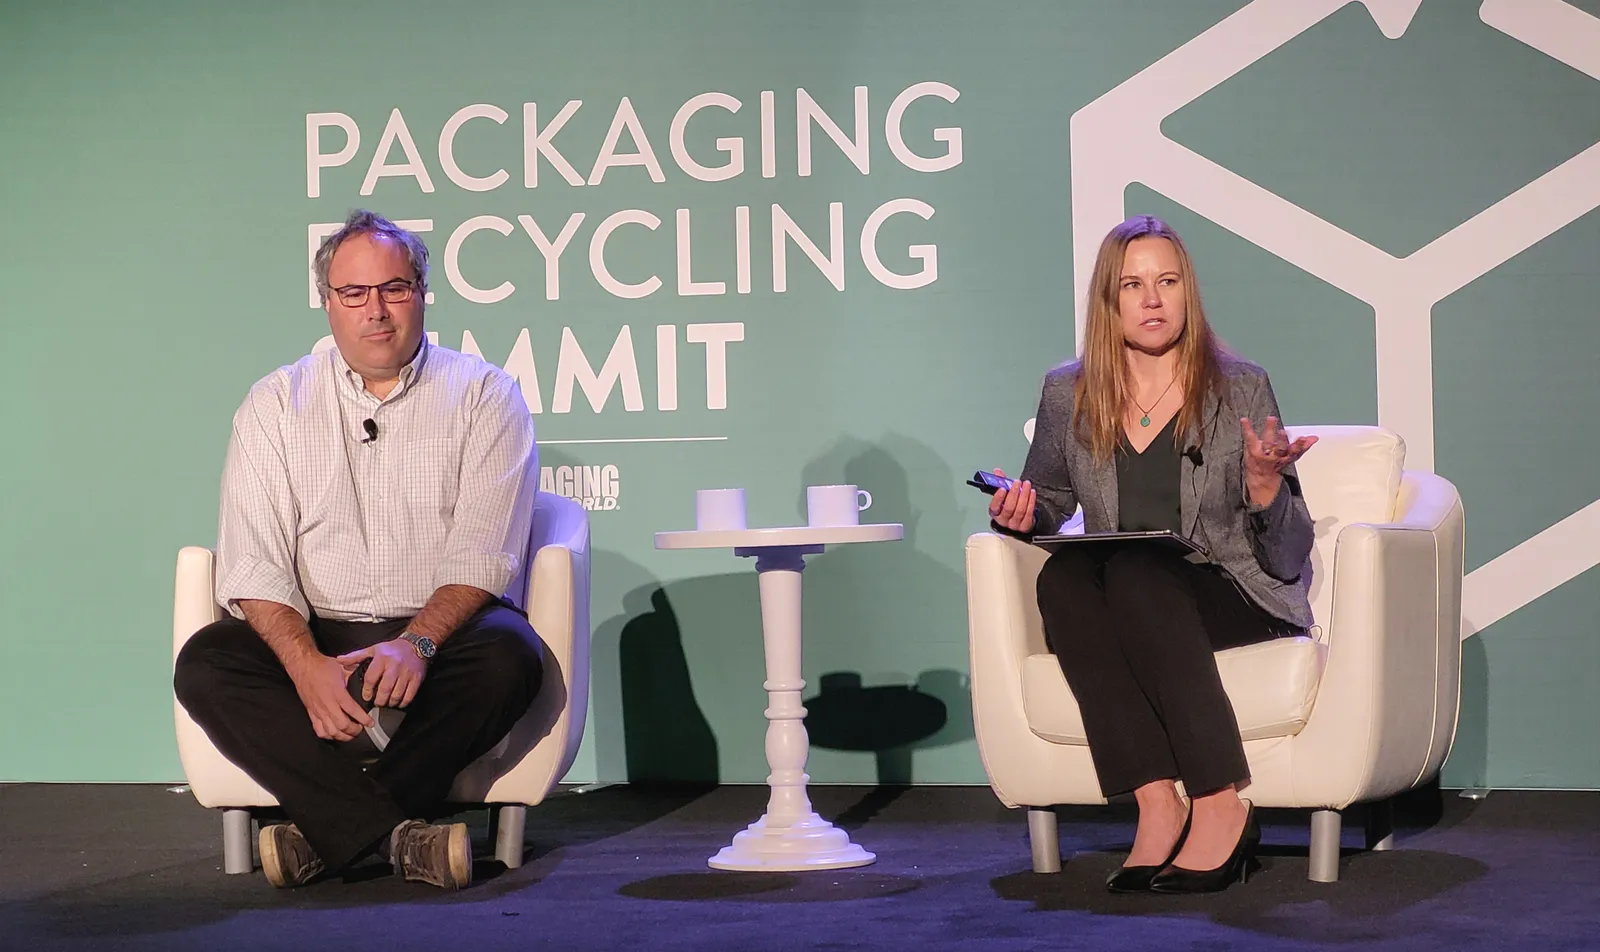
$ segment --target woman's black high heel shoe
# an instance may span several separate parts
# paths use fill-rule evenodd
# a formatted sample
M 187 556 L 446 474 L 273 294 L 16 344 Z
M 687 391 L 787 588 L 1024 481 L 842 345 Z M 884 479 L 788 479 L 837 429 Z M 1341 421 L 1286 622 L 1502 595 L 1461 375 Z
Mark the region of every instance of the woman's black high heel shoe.
M 1112 872 L 1105 883 L 1111 893 L 1149 892 L 1151 883 L 1155 876 L 1172 863 L 1181 849 L 1188 834 L 1193 812 L 1191 808 L 1176 842 L 1166 860 L 1158 865 L 1123 866 Z
M 1148 889 L 1153 892 L 1171 894 L 1205 893 L 1222 891 L 1237 881 L 1245 883 L 1250 873 L 1261 868 L 1255 854 L 1260 844 L 1260 830 L 1254 814 L 1254 806 L 1247 801 L 1248 805 L 1244 828 L 1233 852 L 1223 864 L 1211 870 L 1191 870 L 1171 865 L 1154 875 Z

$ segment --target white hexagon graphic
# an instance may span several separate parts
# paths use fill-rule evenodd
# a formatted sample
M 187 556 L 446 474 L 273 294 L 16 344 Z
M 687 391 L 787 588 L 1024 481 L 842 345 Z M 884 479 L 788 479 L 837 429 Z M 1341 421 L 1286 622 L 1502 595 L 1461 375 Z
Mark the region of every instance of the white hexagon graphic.
M 1595 144 L 1402 259 L 1387 253 L 1167 138 L 1159 127 L 1167 117 L 1339 10 L 1353 0 L 1255 0 L 1074 114 L 1071 120 L 1071 175 L 1077 341 L 1082 339 L 1087 288 L 1100 238 L 1126 217 L 1123 194 L 1131 183 L 1143 183 L 1228 230 L 1374 307 L 1379 422 L 1405 438 L 1410 468 L 1434 469 L 1434 424 L 1430 310 L 1437 303 L 1600 205 L 1600 143 Z M 1463 639 L 1600 563 L 1600 503 L 1599 499 L 1468 574 L 1463 591 Z M 1483 0 L 1479 11 L 1482 22 L 1600 81 L 1600 20 L 1560 0 Z M 1422 0 L 1354 0 L 1364 4 L 1385 36 L 1398 39 L 1410 24 Z

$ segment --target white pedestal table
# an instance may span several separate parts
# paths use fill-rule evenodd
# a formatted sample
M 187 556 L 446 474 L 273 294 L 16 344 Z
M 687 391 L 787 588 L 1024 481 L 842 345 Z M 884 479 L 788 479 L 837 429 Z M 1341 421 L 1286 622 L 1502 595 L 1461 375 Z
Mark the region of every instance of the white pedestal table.
M 766 746 L 770 794 L 766 814 L 733 837 L 733 842 L 708 860 L 709 867 L 729 870 L 788 871 L 850 868 L 874 863 L 876 856 L 850 841 L 849 835 L 815 813 L 807 796 L 805 771 L 809 742 L 803 721 L 806 711 L 802 703 L 801 577 L 805 555 L 821 553 L 827 545 L 901 540 L 904 526 L 898 524 L 873 524 L 853 526 L 674 531 L 656 533 L 655 546 L 661 550 L 731 548 L 738 557 L 754 557 L 759 585 L 768 700 Z

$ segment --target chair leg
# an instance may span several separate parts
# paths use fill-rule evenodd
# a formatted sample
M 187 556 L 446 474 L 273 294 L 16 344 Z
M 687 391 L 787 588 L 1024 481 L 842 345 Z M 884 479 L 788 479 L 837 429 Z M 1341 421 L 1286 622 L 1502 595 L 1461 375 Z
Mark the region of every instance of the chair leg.
M 1386 851 L 1394 849 L 1393 811 L 1391 798 L 1368 803 L 1366 818 L 1366 839 L 1367 849 L 1373 851 Z
M 1311 820 L 1309 880 L 1322 883 L 1337 882 L 1339 875 L 1341 816 L 1338 810 L 1315 810 Z
M 519 804 L 501 805 L 498 809 L 498 821 L 496 825 L 496 858 L 508 868 L 518 868 L 523 864 L 524 852 L 524 835 L 526 816 L 526 806 Z
M 224 870 L 226 874 L 249 874 L 254 870 L 251 815 L 249 809 L 232 808 L 223 810 L 223 838 Z
M 1052 807 L 1028 807 L 1028 826 L 1032 857 L 1033 871 L 1039 873 L 1058 873 L 1061 869 L 1060 849 L 1056 814 Z

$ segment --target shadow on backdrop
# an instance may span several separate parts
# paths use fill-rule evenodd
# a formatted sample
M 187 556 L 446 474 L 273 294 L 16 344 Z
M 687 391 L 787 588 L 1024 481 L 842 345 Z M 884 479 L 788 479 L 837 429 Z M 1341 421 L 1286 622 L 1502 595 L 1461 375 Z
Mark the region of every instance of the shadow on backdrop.
M 600 777 L 623 777 L 634 784 L 712 786 L 724 780 L 723 759 L 730 755 L 713 724 L 738 724 L 760 720 L 760 674 L 762 666 L 758 597 L 754 574 L 712 575 L 662 583 L 639 565 L 612 551 L 594 553 L 595 572 L 622 586 L 621 612 L 595 626 L 594 714 Z M 750 743 L 737 728 L 732 731 L 736 742 Z M 731 683 L 749 690 L 726 691 L 721 686 Z
M 815 690 L 805 701 L 807 729 L 817 763 L 811 776 L 825 782 L 870 782 L 879 785 L 834 820 L 843 829 L 859 828 L 914 783 L 983 781 L 983 773 L 970 743 L 974 737 L 969 684 L 964 580 L 960 566 L 966 531 L 955 493 L 959 482 L 933 448 L 900 434 L 890 433 L 873 442 L 844 437 L 804 468 L 796 502 L 801 523 L 805 520 L 805 486 L 848 483 L 871 492 L 872 505 L 861 513 L 862 523 L 900 523 L 905 533 L 901 542 L 836 546 L 810 560 L 805 575 L 805 657 Z M 870 764 L 815 754 L 828 751 L 871 754 Z M 924 754 L 965 745 L 968 756 Z
M 807 684 L 824 707 L 807 716 L 814 754 L 831 750 L 872 754 L 871 761 L 813 757 L 810 772 L 815 782 L 874 782 L 892 787 L 917 782 L 971 782 L 983 779 L 976 757 L 945 757 L 931 776 L 915 775 L 913 754 L 966 744 L 973 738 L 968 682 L 964 591 L 958 567 L 964 539 L 951 471 L 930 447 L 891 433 L 876 444 L 846 438 L 805 468 L 798 494 L 799 522 L 804 523 L 804 485 L 852 482 L 874 494 L 864 521 L 902 523 L 907 533 L 899 543 L 836 546 L 808 560 L 804 576 L 804 660 Z M 601 778 L 624 773 L 628 781 L 683 784 L 758 783 L 766 781 L 764 659 L 757 577 L 751 562 L 725 554 L 728 572 L 664 582 L 612 550 L 594 554 L 595 584 L 621 593 L 622 611 L 596 625 L 594 637 L 594 739 Z M 821 672 L 830 672 L 827 690 L 843 692 L 824 697 Z M 853 686 L 831 674 L 852 675 Z M 951 564 L 922 550 L 930 546 Z
M 625 612 L 632 617 L 621 626 L 618 654 L 627 777 L 630 783 L 716 784 L 720 776 L 717 739 L 695 696 L 679 623 L 665 588 L 638 588 L 624 596 Z
M 805 700 L 805 724 L 812 746 L 837 750 L 867 752 L 875 754 L 876 782 L 881 785 L 901 786 L 913 783 L 912 751 L 935 748 L 971 739 L 973 735 L 970 708 L 970 692 L 965 674 L 947 669 L 924 670 L 913 683 L 866 685 L 860 672 L 836 671 L 821 675 L 818 693 Z
M 806 699 L 805 726 L 813 748 L 873 753 L 877 786 L 833 821 L 845 830 L 856 830 L 912 786 L 913 778 L 913 752 L 972 738 L 970 696 L 964 674 L 946 669 L 924 671 L 913 684 L 865 685 L 859 672 L 830 672 L 820 677 L 818 694 Z

